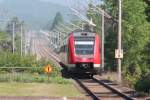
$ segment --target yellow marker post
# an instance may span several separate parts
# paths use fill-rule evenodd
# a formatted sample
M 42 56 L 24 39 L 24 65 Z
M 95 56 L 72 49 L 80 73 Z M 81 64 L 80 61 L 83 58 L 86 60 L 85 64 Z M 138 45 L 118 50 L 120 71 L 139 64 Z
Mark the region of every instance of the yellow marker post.
M 49 64 L 45 66 L 44 70 L 45 72 L 48 76 L 48 82 L 49 80 L 49 76 L 52 71 L 52 68 L 50 64 Z

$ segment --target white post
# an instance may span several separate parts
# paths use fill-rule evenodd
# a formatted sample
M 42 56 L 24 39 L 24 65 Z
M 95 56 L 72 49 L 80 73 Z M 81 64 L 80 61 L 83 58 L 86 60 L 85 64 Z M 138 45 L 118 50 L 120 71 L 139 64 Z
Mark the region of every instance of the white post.
M 122 47 L 121 49 L 121 44 L 122 40 L 121 39 L 122 35 L 121 37 L 122 27 L 122 0 L 117 1 L 119 2 L 119 17 L 118 30 L 118 50 L 121 51 Z M 122 81 L 122 77 L 121 72 L 122 74 L 121 69 L 121 58 L 116 59 L 118 60 L 118 82 L 121 83 Z
M 26 34 L 24 35 L 26 37 L 24 38 L 24 43 L 25 43 L 25 45 L 24 45 L 24 54 L 26 55 L 26 42 L 27 42 L 27 39 L 26 38 L 27 38 L 27 35 Z M 26 32 L 25 32 L 26 33 Z
M 13 21 L 13 55 L 15 52 L 15 23 Z
M 23 23 L 21 23 L 21 56 L 22 56 L 23 51 L 22 53 L 23 47 L 22 46 L 23 46 L 22 42 L 23 44 Z
M 104 13 L 104 11 L 102 11 L 102 16 L 101 14 L 102 18 L 102 19 L 101 23 L 102 21 L 101 25 L 102 23 L 101 30 L 102 33 L 101 38 L 102 36 L 101 42 L 102 46 L 101 53 L 101 59 L 102 63 L 101 61 L 102 66 L 101 64 L 102 70 L 104 70 L 104 37 L 105 39 L 104 32 L 104 24 L 105 26 L 104 22 L 105 18 Z

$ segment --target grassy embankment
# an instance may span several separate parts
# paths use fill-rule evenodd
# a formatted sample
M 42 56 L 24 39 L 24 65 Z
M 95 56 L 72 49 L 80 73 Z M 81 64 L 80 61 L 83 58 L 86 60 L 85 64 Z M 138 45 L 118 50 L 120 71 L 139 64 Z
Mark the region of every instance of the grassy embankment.
M 80 93 L 78 91 L 72 84 L 57 84 L 41 83 L 0 83 L 0 96 L 53 96 L 57 97 L 61 96 L 74 97 L 81 97 L 84 96 Z
M 56 65 L 52 63 L 54 62 L 42 60 L 37 61 L 34 56 L 25 56 L 21 57 L 20 55 L 16 54 L 6 53 L 4 53 L 0 55 L 0 96 L 58 96 L 77 97 L 82 96 L 82 94 L 74 87 L 73 82 L 72 80 L 63 78 L 61 75 L 61 69 L 56 66 Z M 44 66 L 46 65 L 49 64 L 52 66 L 53 70 L 52 72 L 49 76 L 49 81 L 48 78 L 44 71 Z

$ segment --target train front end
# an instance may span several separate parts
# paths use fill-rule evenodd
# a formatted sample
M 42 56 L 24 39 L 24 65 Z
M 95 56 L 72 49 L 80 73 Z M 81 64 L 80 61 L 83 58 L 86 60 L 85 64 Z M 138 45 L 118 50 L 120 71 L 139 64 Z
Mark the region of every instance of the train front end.
M 75 32 L 77 33 L 72 33 L 69 38 L 68 43 L 68 56 L 69 70 L 76 73 L 88 73 L 92 75 L 97 74 L 99 72 L 100 68 L 101 61 L 100 60 L 100 39 L 98 35 L 94 33 L 84 32 Z

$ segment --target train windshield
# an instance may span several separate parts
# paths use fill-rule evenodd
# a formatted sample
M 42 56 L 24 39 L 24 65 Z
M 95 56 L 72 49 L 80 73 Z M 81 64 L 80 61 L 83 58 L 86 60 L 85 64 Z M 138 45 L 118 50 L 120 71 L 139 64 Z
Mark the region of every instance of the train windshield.
M 89 41 L 88 39 L 88 41 L 83 39 L 81 40 L 75 40 L 75 51 L 77 55 L 90 55 L 94 54 L 94 41 L 92 40 Z

